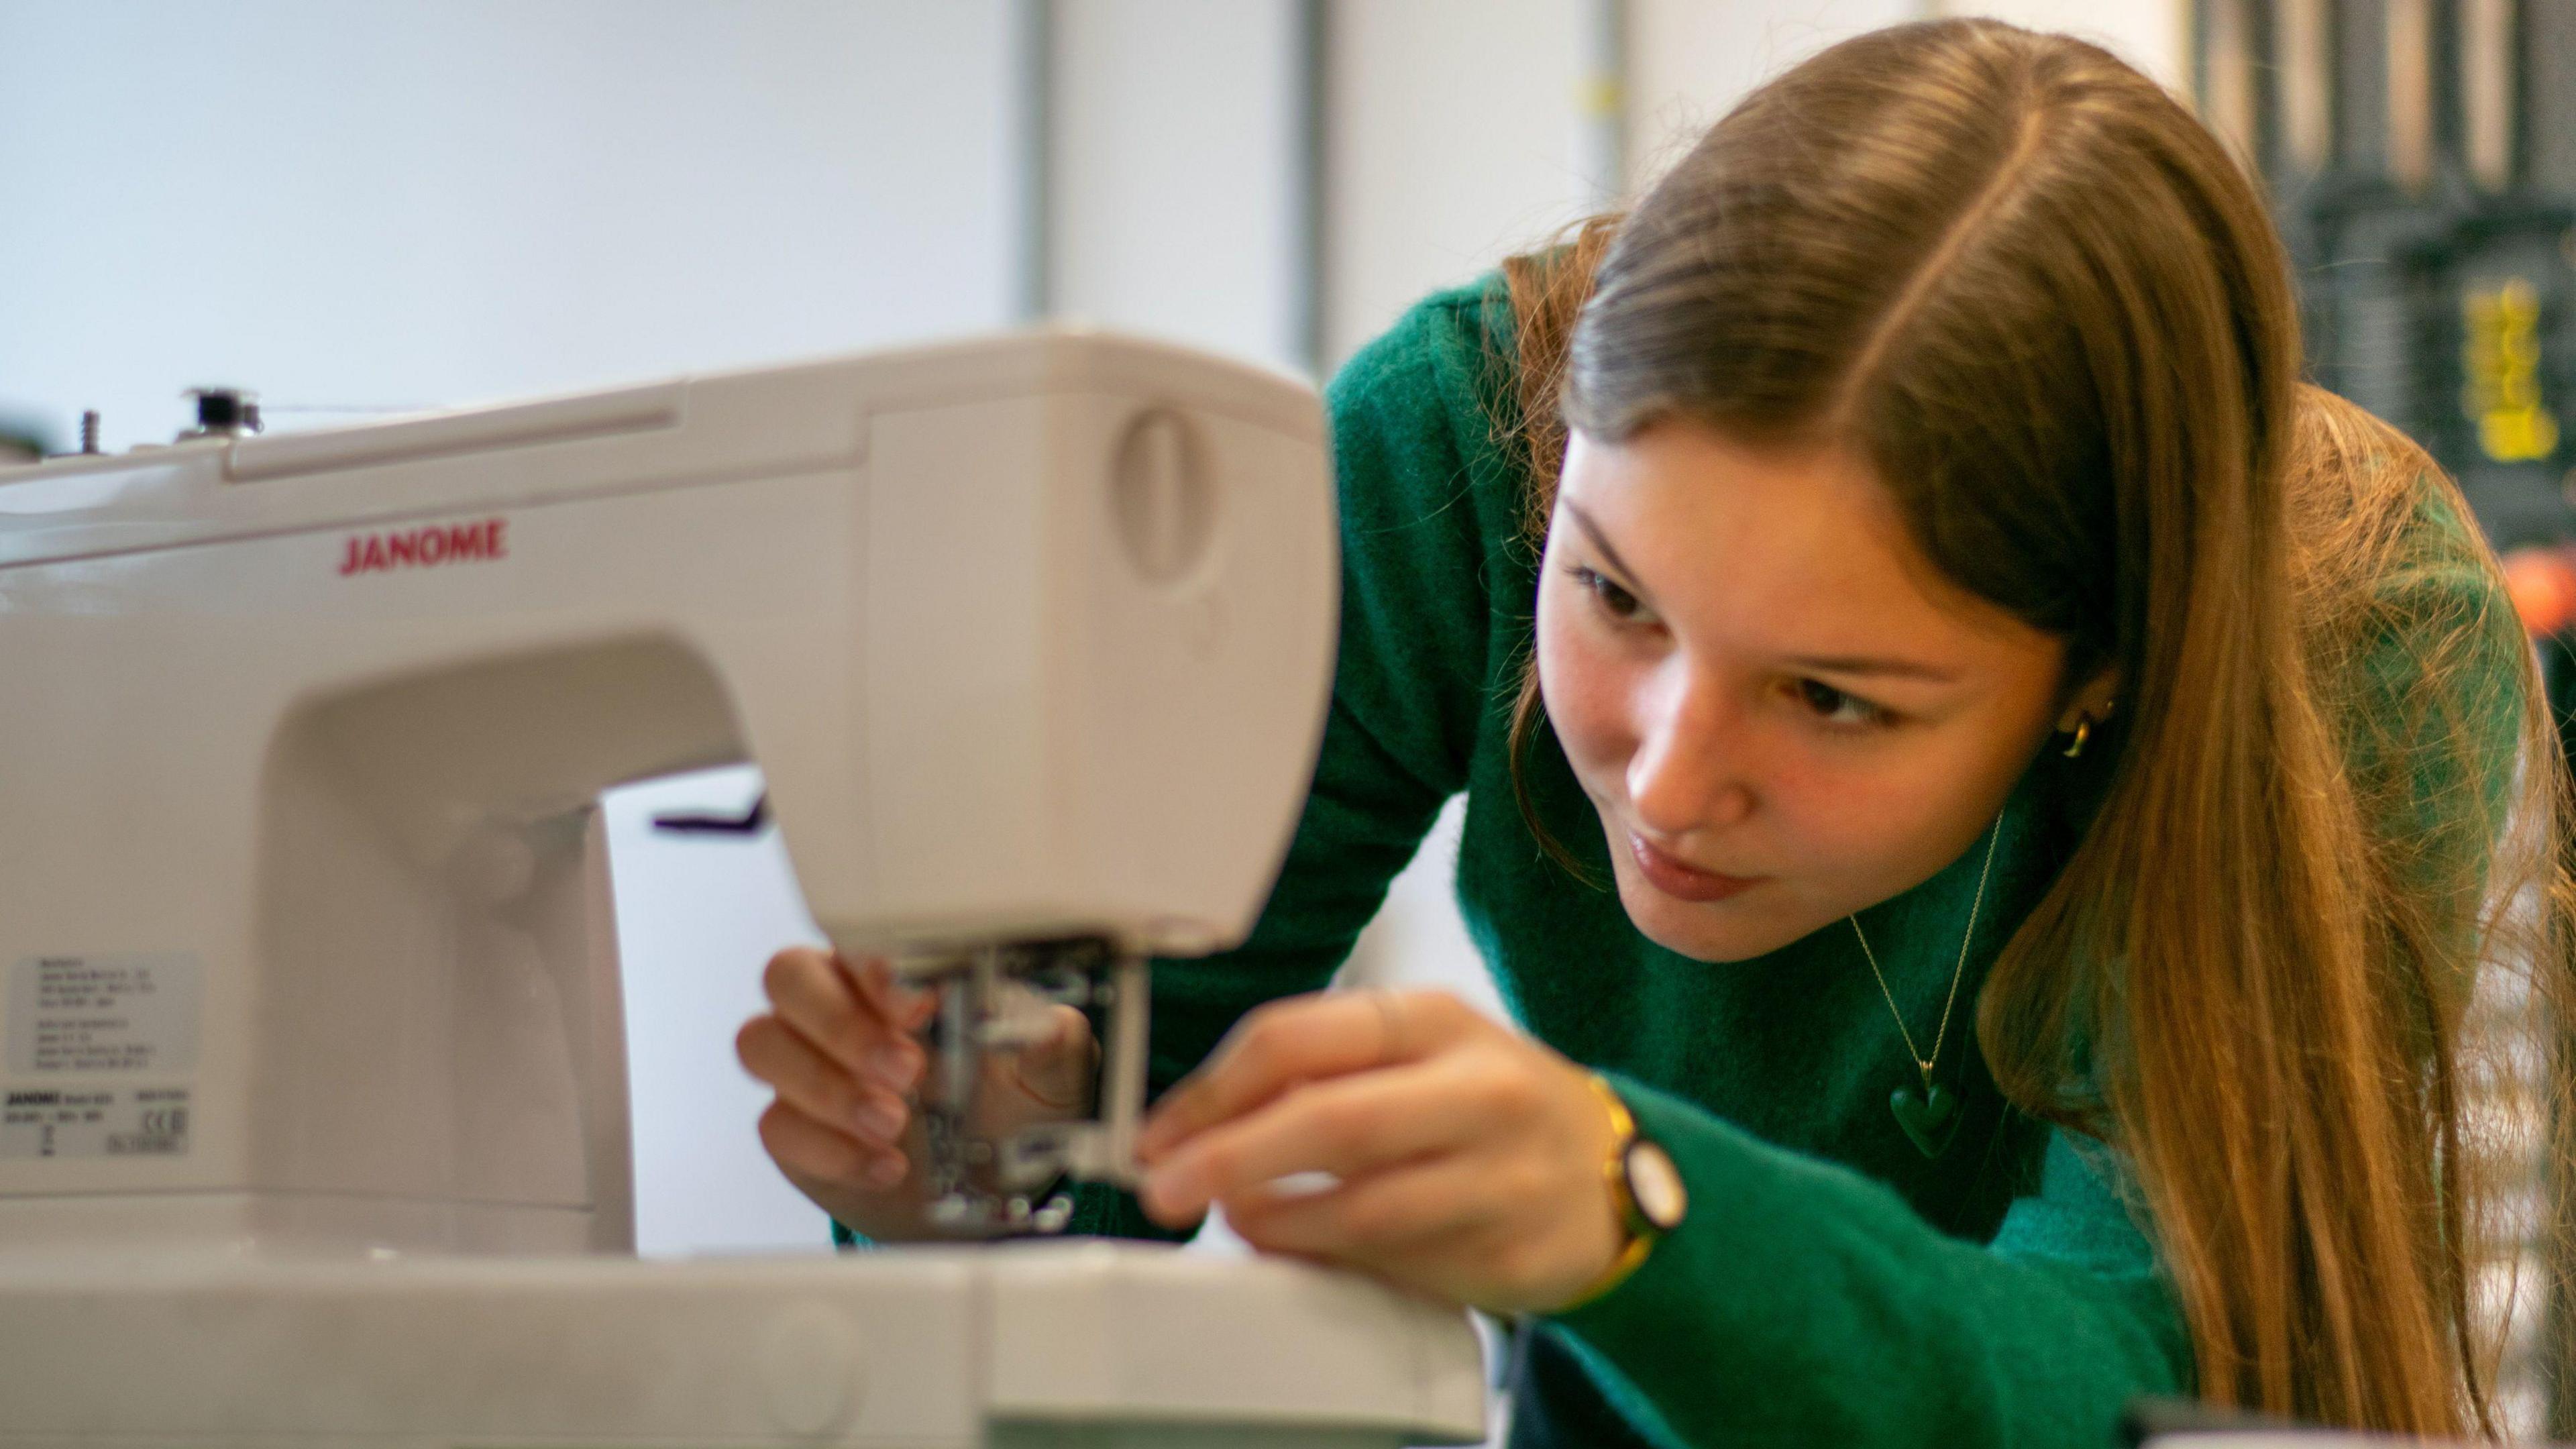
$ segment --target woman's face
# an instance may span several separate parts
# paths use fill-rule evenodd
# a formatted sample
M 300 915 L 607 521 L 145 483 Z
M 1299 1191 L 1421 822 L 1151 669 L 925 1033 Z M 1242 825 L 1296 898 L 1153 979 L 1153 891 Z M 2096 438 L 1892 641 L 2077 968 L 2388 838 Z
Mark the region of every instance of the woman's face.
M 2060 711 L 2063 644 L 1941 578 L 1908 537 L 1892 498 L 1860 456 L 1838 448 L 1765 449 L 1742 446 L 1700 424 L 1666 420 L 1617 445 L 1571 437 L 1544 560 L 1537 615 L 1538 670 L 1549 717 L 1603 825 L 1624 909 L 1647 937 L 1692 959 L 1727 962 L 1763 954 L 1926 880 L 1977 841 L 2048 734 L 2107 703 L 2107 679 Z

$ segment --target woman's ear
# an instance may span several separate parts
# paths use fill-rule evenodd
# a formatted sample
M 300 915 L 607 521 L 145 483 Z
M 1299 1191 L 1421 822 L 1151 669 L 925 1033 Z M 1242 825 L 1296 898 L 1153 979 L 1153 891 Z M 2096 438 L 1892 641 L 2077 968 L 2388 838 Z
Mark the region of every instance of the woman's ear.
M 2106 666 L 2075 691 L 2057 722 L 2058 733 L 2073 733 L 2080 722 L 2099 723 L 2114 710 L 2118 696 L 2119 680 L 2115 666 Z

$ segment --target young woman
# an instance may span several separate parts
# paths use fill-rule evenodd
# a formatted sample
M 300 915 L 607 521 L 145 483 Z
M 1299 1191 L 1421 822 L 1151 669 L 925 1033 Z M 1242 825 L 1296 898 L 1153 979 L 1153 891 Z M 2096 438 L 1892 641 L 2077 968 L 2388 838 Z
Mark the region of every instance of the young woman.
M 2473 990 L 2512 971 L 2527 1012 L 2565 994 L 2565 893 L 2551 843 L 2561 771 L 2514 614 L 2454 489 L 2398 434 L 2301 382 L 2285 260 L 2248 179 L 2171 97 L 2099 49 L 1988 22 L 1940 22 L 1865 35 L 1792 70 L 1730 113 L 1631 214 L 1417 308 L 1331 387 L 1347 568 L 1336 692 L 1312 795 L 1275 896 L 1241 950 L 1157 969 L 1151 1172 L 1140 1202 L 1093 1192 L 1083 1222 L 1097 1232 L 1178 1234 L 1219 1204 L 1244 1238 L 1499 1313 L 1522 1315 L 1515 1442 L 2105 1443 L 2128 1396 L 2176 1391 L 2343 1424 L 2439 1433 L 2491 1429 L 2495 1333 L 2471 1301 L 2496 1185 L 2470 1115 Z M 785 952 L 741 1054 L 780 1094 L 761 1128 L 777 1162 L 842 1222 L 883 1237 L 910 1232 L 904 1095 L 924 1066 L 884 972 Z M 1457 890 L 1524 1036 L 1434 994 L 1317 992 L 1448 795 L 1469 797 Z

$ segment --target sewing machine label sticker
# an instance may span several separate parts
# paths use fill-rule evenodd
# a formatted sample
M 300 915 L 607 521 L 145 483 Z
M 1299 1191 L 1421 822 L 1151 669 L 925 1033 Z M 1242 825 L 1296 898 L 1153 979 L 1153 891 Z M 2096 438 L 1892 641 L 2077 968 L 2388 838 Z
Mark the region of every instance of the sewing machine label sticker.
M 188 953 L 48 957 L 23 958 L 11 968 L 5 994 L 5 1094 L 0 1096 L 0 1158 L 183 1155 L 187 1151 L 190 1086 L 196 1065 L 203 980 L 202 961 Z M 148 1088 L 97 1080 L 104 1076 L 158 1078 Z
M 0 1158 L 76 1158 L 186 1155 L 189 1138 L 189 1088 L 182 1087 L 143 1089 L 35 1089 L 11 1086 L 0 1104 Z
M 7 1069 L 13 1078 L 27 1075 L 130 1073 L 183 1077 L 192 1075 L 196 1066 L 203 963 L 188 953 L 107 956 L 42 956 L 17 961 L 9 982 L 6 1004 Z

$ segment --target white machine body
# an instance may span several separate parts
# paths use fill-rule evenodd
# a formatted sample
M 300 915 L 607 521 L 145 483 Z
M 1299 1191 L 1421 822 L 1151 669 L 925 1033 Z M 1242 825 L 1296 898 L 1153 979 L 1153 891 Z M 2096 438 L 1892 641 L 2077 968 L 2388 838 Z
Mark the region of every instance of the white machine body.
M 1455 1377 L 1464 1323 L 1352 1283 L 1320 1289 L 1283 1264 L 1192 1265 L 1145 1247 L 899 1251 L 819 1265 L 617 1263 L 633 1239 L 618 959 L 596 796 L 609 785 L 750 759 L 816 921 L 844 951 L 1097 935 L 1129 950 L 1187 954 L 1239 941 L 1264 900 L 1304 794 L 1331 674 L 1337 568 L 1321 413 L 1304 385 L 1160 345 L 1061 331 L 925 348 L 272 438 L 222 436 L 0 471 L 0 1247 L 0 1443 L 131 1444 L 217 1431 L 273 1442 L 651 1442 L 655 1424 L 702 1442 L 764 1442 L 733 1421 L 580 1422 L 566 1402 L 664 1401 L 715 1360 L 668 1361 L 714 1301 L 840 1323 L 858 1356 L 929 1354 L 989 1393 L 1019 1283 L 1039 1302 L 1080 1282 L 1117 1299 L 1240 1269 L 1236 1309 L 1281 1342 L 1364 1343 L 1412 1389 Z M 867 1369 L 877 1415 L 809 1412 L 795 1442 L 978 1443 L 971 1429 L 886 1429 L 936 1374 Z M 156 1378 L 234 1388 L 200 1423 L 181 1392 L 107 1415 L 79 1355 L 151 1340 Z M 1333 1420 L 1333 1385 L 1295 1380 L 1287 1393 L 1342 1433 L 1473 1435 L 1448 1389 Z M 509 1389 L 436 1372 L 524 1353 L 518 1371 L 555 1419 L 512 1427 Z M 565 1400 L 545 1344 L 581 1363 L 593 1399 Z M 247 1408 L 244 1386 L 302 1365 L 319 1375 Z M 428 1410 L 444 1394 L 480 1396 L 467 1428 Z M 1141 1417 L 1212 1426 L 1226 1415 L 1147 1404 Z

